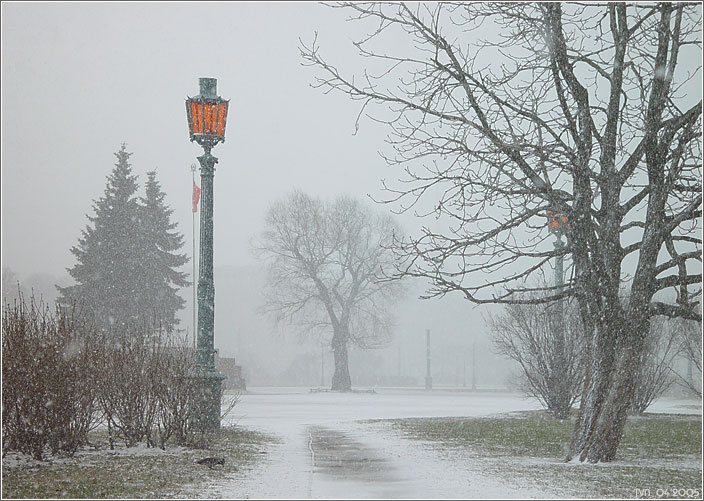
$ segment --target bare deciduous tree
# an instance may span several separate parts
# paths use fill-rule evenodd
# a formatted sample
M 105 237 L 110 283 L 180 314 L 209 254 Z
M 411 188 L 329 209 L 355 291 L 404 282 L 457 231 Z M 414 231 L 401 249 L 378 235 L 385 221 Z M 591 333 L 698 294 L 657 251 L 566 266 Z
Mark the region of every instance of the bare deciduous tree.
M 388 307 L 397 299 L 401 286 L 397 281 L 383 281 L 384 275 L 393 268 L 393 253 L 390 249 L 397 227 L 391 217 L 375 214 L 361 203 L 348 197 L 339 197 L 329 203 L 295 192 L 284 200 L 274 203 L 269 209 L 266 220 L 266 227 L 257 250 L 267 261 L 268 273 L 267 296 L 265 310 L 275 314 L 278 321 L 293 321 L 306 330 L 325 335 L 332 334 L 330 343 L 334 356 L 335 368 L 332 381 L 332 391 L 351 391 L 351 383 L 348 366 L 348 344 L 353 343 L 363 348 L 371 348 L 381 345 L 390 339 L 393 318 Z
M 437 217 L 449 223 L 446 228 L 428 229 L 402 247 L 406 260 L 398 273 L 432 279 L 429 297 L 457 291 L 474 303 L 514 303 L 535 301 L 522 296 L 525 280 L 559 253 L 571 259 L 572 276 L 564 289 L 549 288 L 539 301 L 549 302 L 570 296 L 576 297 L 592 354 L 568 457 L 593 462 L 614 460 L 633 396 L 638 367 L 651 315 L 701 319 L 696 304 L 701 293 L 701 66 L 701 4 L 692 3 L 475 3 L 418 4 L 340 3 L 356 22 L 368 22 L 372 33 L 354 42 L 369 70 L 357 75 L 346 74 L 321 55 L 317 40 L 301 46 L 303 59 L 319 71 L 316 85 L 327 91 L 338 91 L 362 102 L 362 111 L 389 125 L 390 163 L 404 167 L 404 183 L 389 187 L 389 202 L 404 210 L 431 202 Z M 547 244 L 546 211 L 563 214 L 569 222 L 566 246 L 553 249 Z M 672 306 L 654 299 L 658 290 L 675 289 L 677 302 Z M 623 305 L 618 298 L 628 288 L 629 303 Z
M 537 398 L 556 419 L 564 419 L 568 417 L 570 409 L 580 395 L 584 377 L 586 341 L 576 305 L 568 305 L 559 313 L 552 305 L 538 304 L 512 304 L 506 306 L 503 314 L 488 320 L 494 343 L 500 353 L 520 364 L 522 373 L 521 389 L 526 394 Z M 563 315 L 562 328 L 558 329 L 554 318 L 558 313 Z

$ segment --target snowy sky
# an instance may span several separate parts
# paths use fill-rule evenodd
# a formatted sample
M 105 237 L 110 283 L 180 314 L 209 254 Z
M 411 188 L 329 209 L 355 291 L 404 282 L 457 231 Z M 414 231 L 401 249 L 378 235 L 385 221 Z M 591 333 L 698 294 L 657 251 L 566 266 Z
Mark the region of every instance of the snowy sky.
M 189 255 L 192 249 L 191 166 L 203 150 L 188 138 L 184 99 L 199 93 L 198 77 L 218 78 L 218 94 L 230 101 L 226 141 L 212 151 L 219 158 L 215 178 L 215 267 L 257 263 L 250 250 L 250 240 L 262 230 L 264 214 L 269 204 L 296 188 L 313 195 L 332 196 L 344 194 L 382 198 L 382 178 L 393 183 L 403 176 L 400 168 L 387 167 L 378 151 L 390 152 L 384 141 L 389 129 L 366 118 L 355 136 L 355 123 L 361 103 L 338 93 L 326 94 L 309 86 L 320 70 L 301 65 L 299 38 L 309 46 L 317 32 L 322 55 L 348 74 L 374 62 L 360 59 L 351 43 L 377 26 L 347 21 L 348 12 L 311 2 L 2 2 L 2 263 L 23 277 L 41 272 L 61 277 L 76 261 L 69 249 L 76 244 L 93 211 L 92 201 L 101 197 L 121 143 L 126 142 L 134 171 L 143 183 L 149 170 L 156 169 Z M 418 235 L 420 226 L 434 223 L 407 215 L 398 218 L 408 234 Z M 408 49 L 408 38 L 388 33 L 383 41 L 392 48 Z M 682 58 L 683 71 L 700 63 Z M 481 39 L 490 28 L 483 27 L 472 34 Z M 692 101 L 702 95 L 692 88 Z
M 367 121 L 357 136 L 352 135 L 359 105 L 340 95 L 325 95 L 309 86 L 315 71 L 300 65 L 299 38 L 310 42 L 317 30 L 326 51 L 339 57 L 350 51 L 353 25 L 345 22 L 345 14 L 314 3 L 137 2 L 115 3 L 28 3 L 2 2 L 2 262 L 21 275 L 43 272 L 61 276 L 75 261 L 71 251 L 92 212 L 92 201 L 101 196 L 121 143 L 126 141 L 134 169 L 143 185 L 146 172 L 155 168 L 191 253 L 191 165 L 203 151 L 188 139 L 184 99 L 199 93 L 198 77 L 218 78 L 218 94 L 231 101 L 225 142 L 212 151 L 219 159 L 215 179 L 215 266 L 247 264 L 255 261 L 249 250 L 249 239 L 261 230 L 266 206 L 295 187 L 312 194 L 327 196 L 346 193 L 360 197 L 381 192 L 381 179 L 389 174 L 376 151 L 383 146 L 383 128 Z
M 310 44 L 317 32 L 324 55 L 355 70 L 353 41 L 369 27 L 346 22 L 347 13 L 310 2 L 274 2 L 34 3 L 2 2 L 2 267 L 10 267 L 21 278 L 45 273 L 59 280 L 76 261 L 70 251 L 89 222 L 85 215 L 93 213 L 92 202 L 102 196 L 121 144 L 125 142 L 142 189 L 148 170 L 156 169 L 179 229 L 185 237 L 184 253 L 192 250 L 191 168 L 203 149 L 189 141 L 184 100 L 199 93 L 199 77 L 218 78 L 218 95 L 230 100 L 226 141 L 212 151 L 219 160 L 215 176 L 214 264 L 217 269 L 258 263 L 250 250 L 250 240 L 261 231 L 267 206 L 296 188 L 321 197 L 345 194 L 361 197 L 381 195 L 382 178 L 397 179 L 400 172 L 390 171 L 378 153 L 388 130 L 370 120 L 363 120 L 359 132 L 354 135 L 359 103 L 309 87 L 317 71 L 301 65 L 299 38 Z M 434 339 L 448 336 L 447 346 L 471 346 L 483 314 L 459 297 L 402 306 L 413 313 L 399 330 L 415 339 L 411 347 L 421 375 L 425 369 L 425 329 L 433 327 Z M 239 308 L 235 319 L 231 304 L 219 309 L 215 343 L 224 355 L 273 348 L 277 351 L 294 349 L 279 339 L 265 339 L 266 329 Z M 231 301 L 229 275 L 222 271 L 216 283 L 218 301 Z M 422 221 L 408 215 L 399 219 L 406 230 L 417 234 Z M 181 317 L 191 324 L 191 289 L 182 291 L 189 304 Z M 396 345 L 389 350 L 395 371 Z
M 71 251 L 88 222 L 86 215 L 93 213 L 92 202 L 102 196 L 121 143 L 126 142 L 133 168 L 143 186 L 147 171 L 155 169 L 185 240 L 184 252 L 192 253 L 191 168 L 203 149 L 189 141 L 184 100 L 199 93 L 198 77 L 216 77 L 218 94 L 230 101 L 226 141 L 212 151 L 219 158 L 215 178 L 215 235 L 214 264 L 216 268 L 256 264 L 249 241 L 263 229 L 264 214 L 269 204 L 296 188 L 313 195 L 382 196 L 382 178 L 393 182 L 403 176 L 398 168 L 388 168 L 380 156 L 388 128 L 366 119 L 354 135 L 360 104 L 341 94 L 327 94 L 310 86 L 319 70 L 300 65 L 299 38 L 309 45 L 317 32 L 322 54 L 341 69 L 358 71 L 360 62 L 351 42 L 369 31 L 369 25 L 345 22 L 348 13 L 311 2 L 2 2 L 2 78 L 0 82 L 2 98 L 2 263 L 22 277 L 42 272 L 60 278 L 76 263 Z M 403 305 L 414 312 L 400 329 L 415 337 L 421 371 L 426 327 L 455 338 L 466 348 L 474 337 L 483 334 L 483 316 L 492 309 L 471 306 L 458 295 L 428 302 Z M 398 219 L 407 233 L 418 235 L 420 226 L 430 222 L 405 215 Z M 232 325 L 217 325 L 216 346 L 222 347 L 220 339 L 233 336 Z M 384 43 L 401 47 L 409 41 L 390 37 Z M 190 318 L 190 308 L 182 317 Z

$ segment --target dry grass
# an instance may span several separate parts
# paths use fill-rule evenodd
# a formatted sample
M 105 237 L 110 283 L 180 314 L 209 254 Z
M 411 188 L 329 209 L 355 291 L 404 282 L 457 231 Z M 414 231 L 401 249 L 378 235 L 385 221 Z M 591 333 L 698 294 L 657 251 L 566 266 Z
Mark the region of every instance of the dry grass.
M 2 498 L 156 498 L 175 497 L 181 489 L 220 478 L 239 470 L 249 468 L 261 455 L 262 449 L 270 439 L 262 434 L 235 427 L 224 428 L 208 450 L 172 446 L 165 449 L 139 447 L 127 448 L 121 445 L 110 451 L 104 432 L 91 435 L 92 447 L 84 448 L 71 458 L 54 457 L 47 461 L 36 461 L 26 456 L 10 453 L 3 459 Z M 225 457 L 225 465 L 212 468 L 195 464 L 196 459 L 209 456 Z
M 408 419 L 390 420 L 391 427 L 405 437 L 429 442 L 431 446 L 444 448 L 460 461 L 469 457 L 485 471 L 501 476 L 507 483 L 531 484 L 543 488 L 547 497 L 646 498 L 702 498 L 702 416 L 649 414 L 628 420 L 616 461 L 607 464 L 589 465 L 563 462 L 573 427 L 572 420 L 555 420 L 543 411 L 532 411 L 487 418 Z

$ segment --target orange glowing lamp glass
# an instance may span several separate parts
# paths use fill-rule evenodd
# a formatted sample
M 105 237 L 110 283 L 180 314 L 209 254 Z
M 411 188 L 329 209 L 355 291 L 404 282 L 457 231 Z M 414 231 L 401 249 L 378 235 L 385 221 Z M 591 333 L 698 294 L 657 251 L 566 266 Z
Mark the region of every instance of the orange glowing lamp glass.
M 195 141 L 205 148 L 209 149 L 220 142 L 224 142 L 229 101 L 217 96 L 217 80 L 213 78 L 200 78 L 200 95 L 186 99 L 186 110 L 191 141 Z
M 554 212 L 548 209 L 547 215 L 549 231 L 553 233 L 565 234 L 570 227 L 567 216 L 563 214 L 554 213 Z

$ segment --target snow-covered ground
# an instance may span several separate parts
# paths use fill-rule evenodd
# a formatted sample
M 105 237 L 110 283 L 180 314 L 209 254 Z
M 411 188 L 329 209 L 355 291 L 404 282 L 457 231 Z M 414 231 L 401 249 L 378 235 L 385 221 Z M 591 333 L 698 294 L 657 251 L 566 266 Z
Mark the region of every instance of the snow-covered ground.
M 469 457 L 457 462 L 456 453 L 431 447 L 420 441 L 401 439 L 380 424 L 360 423 L 361 420 L 415 417 L 482 416 L 541 408 L 538 402 L 515 394 L 453 391 L 447 390 L 377 389 L 375 393 L 311 393 L 308 388 L 252 388 L 240 401 L 228 418 L 229 422 L 265 432 L 278 438 L 279 442 L 270 446 L 264 459 L 251 470 L 242 472 L 204 490 L 198 490 L 198 497 L 217 498 L 538 498 L 567 496 L 558 485 L 547 493 L 544 486 L 536 486 L 523 479 L 508 484 L 505 478 L 494 477 Z M 661 399 L 649 411 L 701 414 L 701 406 L 693 405 L 691 400 Z
M 661 398 L 652 403 L 646 410 L 647 413 L 668 413 L 702 415 L 702 408 L 701 401 L 698 402 L 693 399 L 686 399 L 667 397 L 661 397 Z

